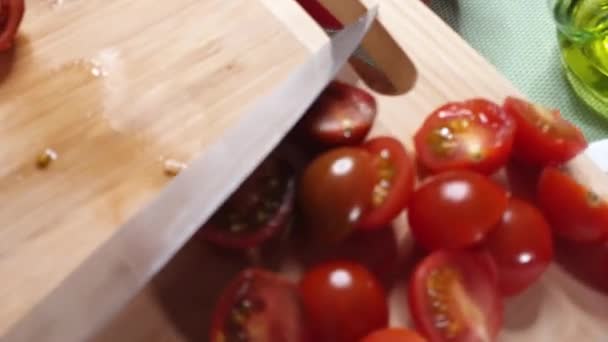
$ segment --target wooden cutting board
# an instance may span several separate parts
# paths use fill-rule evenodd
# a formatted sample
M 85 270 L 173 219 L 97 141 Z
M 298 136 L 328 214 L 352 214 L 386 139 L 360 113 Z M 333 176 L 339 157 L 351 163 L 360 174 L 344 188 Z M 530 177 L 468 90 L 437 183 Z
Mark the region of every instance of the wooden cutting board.
M 64 278 L 131 215 L 157 194 L 172 177 L 165 174 L 165 163 L 186 163 L 236 121 L 248 103 L 277 83 L 327 39 L 324 34 L 293 0 L 175 0 L 169 1 L 133 0 L 31 0 L 15 52 L 0 59 L 0 133 L 3 149 L 0 158 L 0 274 L 0 336 Z M 429 111 L 447 101 L 483 96 L 500 102 L 508 95 L 518 95 L 517 90 L 418 0 L 322 0 L 343 22 L 352 20 L 371 4 L 380 3 L 379 21 L 363 45 L 387 76 L 399 95 L 375 93 L 381 113 L 374 133 L 391 133 L 411 146 L 410 138 Z M 231 274 L 243 265 L 242 258 L 207 248 L 194 240 L 96 338 L 101 341 L 204 341 L 214 298 Z M 599 340 L 608 327 L 608 299 L 581 285 L 555 266 L 544 276 L 542 281 L 520 298 L 508 302 L 504 341 L 546 341 Z M 571 164 L 578 177 L 608 196 L 608 180 L 583 156 Z M 395 322 L 407 322 L 401 286 L 396 286 L 391 299 Z M 37 157 L 47 148 L 57 153 L 58 158 L 43 169 L 36 166 Z M 403 221 L 396 230 L 402 244 L 410 241 Z M 364 87 L 364 83 L 348 68 L 342 76 Z

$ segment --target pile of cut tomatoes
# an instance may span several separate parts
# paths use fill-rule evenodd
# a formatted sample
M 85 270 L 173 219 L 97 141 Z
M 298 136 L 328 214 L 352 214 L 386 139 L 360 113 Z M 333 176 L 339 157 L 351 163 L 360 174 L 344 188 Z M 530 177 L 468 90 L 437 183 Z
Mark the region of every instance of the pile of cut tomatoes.
M 584 150 L 588 144 L 579 130 L 554 111 L 511 96 L 500 105 L 481 98 L 445 104 L 430 114 L 414 136 L 415 155 L 391 135 L 367 138 L 377 114 L 376 100 L 364 90 L 338 81 L 331 83 L 280 145 L 234 193 L 199 232 L 202 239 L 231 250 L 277 249 L 277 244 L 289 244 L 290 256 L 297 255 L 305 271 L 296 281 L 258 264 L 241 272 L 226 289 L 216 305 L 210 341 L 333 341 L 338 342 L 495 341 L 503 321 L 503 299 L 523 292 L 541 276 L 554 258 L 554 239 L 602 245 L 608 234 L 608 203 L 570 176 L 565 164 Z M 407 294 L 412 328 L 389 327 L 389 308 L 387 296 L 395 278 L 408 279 Z M 394 241 L 395 232 L 406 232 L 408 226 L 392 224 L 406 217 L 416 250 L 403 262 L 398 262 L 401 246 Z

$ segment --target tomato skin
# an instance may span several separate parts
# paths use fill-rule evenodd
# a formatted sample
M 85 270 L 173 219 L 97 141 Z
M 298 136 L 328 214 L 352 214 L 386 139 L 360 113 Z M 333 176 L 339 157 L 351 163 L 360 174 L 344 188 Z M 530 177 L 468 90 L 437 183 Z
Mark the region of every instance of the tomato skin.
M 408 218 L 412 234 L 415 240 L 428 250 L 444 248 L 452 249 L 468 247 L 482 241 L 488 232 L 492 230 L 500 220 L 508 202 L 508 196 L 507 192 L 484 176 L 474 172 L 461 170 L 442 173 L 431 178 L 415 191 L 411 199 L 408 211 Z
M 565 240 L 566 239 L 556 239 L 556 253 L 557 261 L 572 275 L 585 284 L 605 294 L 608 294 L 608 241 L 604 241 L 591 243 L 583 243 Z
M 0 53 L 9 49 L 13 46 L 15 36 L 22 21 L 25 10 L 25 5 L 24 0 L 0 0 Z
M 540 211 L 526 202 L 513 198 L 512 197 L 499 225 L 486 237 L 485 246 L 493 257 L 498 268 L 499 280 L 499 286 L 503 295 L 510 296 L 520 293 L 527 288 L 541 276 L 549 265 L 553 258 L 553 245 L 550 227 Z
M 372 156 L 366 151 L 360 148 L 344 147 L 331 150 L 319 156 L 308 165 L 301 177 L 298 189 L 298 203 L 313 239 L 318 242 L 325 243 L 332 243 L 343 239 L 353 231 L 361 218 L 368 210 L 376 176 L 372 164 Z
M 425 342 L 426 340 L 417 333 L 411 330 L 406 329 L 402 328 L 389 328 L 385 329 L 376 331 L 359 341 L 362 342 Z
M 388 178 L 380 178 L 376 183 L 372 197 L 372 201 L 373 207 L 361 220 L 358 225 L 359 229 L 367 230 L 380 229 L 387 227 L 407 205 L 414 188 L 415 180 L 415 172 L 414 163 L 408 154 L 404 146 L 397 140 L 391 137 L 377 137 L 367 142 L 362 146 L 375 156 L 375 168 L 379 171 L 378 175 L 389 174 Z M 388 187 L 383 185 L 388 183 Z
M 335 30 L 339 30 L 344 26 L 317 0 L 296 0 L 310 16 L 322 27 L 326 29 Z
M 494 341 L 502 325 L 503 315 L 503 302 L 498 289 L 496 267 L 491 257 L 486 253 L 475 251 L 456 251 L 440 250 L 432 253 L 420 262 L 416 267 L 412 276 L 408 290 L 408 300 L 411 314 L 416 327 L 430 342 L 479 342 Z M 440 316 L 448 323 L 443 328 L 436 323 Z M 439 301 L 439 306 L 432 304 Z M 431 291 L 428 286 L 434 286 Z
M 447 103 L 430 114 L 415 135 L 414 140 L 419 162 L 427 169 L 435 173 L 450 170 L 466 169 L 486 174 L 493 173 L 506 164 L 509 158 L 512 148 L 515 131 L 515 122 L 503 112 L 500 106 L 490 101 L 483 99 L 472 99 L 462 102 L 455 102 Z
M 304 140 L 316 142 L 322 147 L 334 147 L 359 144 L 365 139 L 371 128 L 377 113 L 376 99 L 364 90 L 342 82 L 333 81 L 321 94 L 305 115 L 299 124 L 298 129 L 302 131 Z
M 373 331 L 388 326 L 388 305 L 384 290 L 372 274 L 359 264 L 350 262 L 329 262 L 315 267 L 306 272 L 300 283 L 300 292 L 309 328 L 313 333 L 314 341 L 325 342 L 349 342 L 356 341 Z
M 228 336 L 239 332 L 247 334 L 246 341 L 257 342 L 275 341 L 296 342 L 305 342 L 309 341 L 304 324 L 304 319 L 296 285 L 285 279 L 273 273 L 261 269 L 251 268 L 244 270 L 235 277 L 222 293 L 215 307 L 211 327 L 210 342 L 217 342 L 232 341 Z M 229 320 L 234 317 L 235 309 L 241 318 L 238 324 Z M 244 305 L 243 300 L 247 300 L 249 305 Z
M 563 164 L 582 152 L 588 145 L 584 136 L 578 128 L 561 117 L 559 110 L 552 110 L 509 96 L 505 101 L 503 107 L 506 113 L 510 115 L 516 122 L 516 130 L 513 151 L 514 157 L 529 164 L 540 166 Z
M 570 176 L 554 167 L 547 167 L 542 171 L 537 190 L 537 201 L 555 233 L 566 239 L 583 242 L 593 242 L 605 239 L 608 235 L 608 203 L 598 195 L 578 183 Z

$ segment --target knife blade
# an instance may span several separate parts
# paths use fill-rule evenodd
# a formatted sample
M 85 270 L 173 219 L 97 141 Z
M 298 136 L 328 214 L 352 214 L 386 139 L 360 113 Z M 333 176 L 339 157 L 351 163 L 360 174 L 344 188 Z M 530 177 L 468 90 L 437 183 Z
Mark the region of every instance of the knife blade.
M 9 342 L 29 342 L 34 341 L 57 342 L 83 341 L 89 338 L 126 304 L 176 253 L 277 144 L 308 108 L 341 68 L 359 45 L 375 18 L 378 9 L 373 8 L 355 22 L 336 34 L 311 57 L 301 65 L 268 96 L 264 97 L 251 108 L 236 125 L 231 128 L 162 190 L 158 197 L 128 220 L 115 234 L 98 248 L 56 288 L 8 331 L 2 340 Z

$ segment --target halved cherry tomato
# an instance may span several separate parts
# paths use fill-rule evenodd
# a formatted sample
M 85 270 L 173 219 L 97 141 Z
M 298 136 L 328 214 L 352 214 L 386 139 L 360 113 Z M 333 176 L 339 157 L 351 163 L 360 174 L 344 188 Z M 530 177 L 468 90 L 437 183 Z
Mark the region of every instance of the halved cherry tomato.
M 309 328 L 316 342 L 348 342 L 357 341 L 371 332 L 386 327 L 388 323 L 388 305 L 384 290 L 374 276 L 362 266 L 356 263 L 348 262 L 332 262 L 319 265 L 306 272 L 300 283 L 300 292 Z
M 388 329 L 379 330 L 363 338 L 360 342 L 425 342 L 426 340 L 417 333 L 411 330 L 406 329 L 402 328 L 386 328 Z
M 274 341 L 297 342 L 308 341 L 301 304 L 296 286 L 287 280 L 273 273 L 257 269 L 246 269 L 239 274 L 223 292 L 215 308 L 211 328 L 210 341 L 215 342 L 239 341 L 260 342 Z
M 317 0 L 296 0 L 310 16 L 322 27 L 326 29 L 333 30 L 338 30 L 343 27 L 341 23 Z
M 23 17 L 25 9 L 25 5 L 24 0 L 0 0 L 0 52 L 8 50 L 13 46 L 14 39 Z
M 411 230 L 416 241 L 429 250 L 444 248 L 460 248 L 467 247 L 482 241 L 486 234 L 492 230 L 500 220 L 507 206 L 508 200 L 507 192 L 484 176 L 474 172 L 462 170 L 448 172 L 437 175 L 430 179 L 415 191 L 410 201 L 408 212 L 408 217 Z
M 357 144 L 363 141 L 369 132 L 375 119 L 377 110 L 375 99 L 364 90 L 342 82 L 334 81 L 324 90 L 304 116 L 298 128 L 303 134 L 306 141 L 316 142 L 322 147 L 332 147 Z
M 507 163 L 511 152 L 515 130 L 515 125 L 511 118 L 506 115 L 499 106 L 492 102 L 482 99 L 473 99 L 467 101 L 449 103 L 435 110 L 425 121 L 423 125 L 417 132 L 414 138 L 418 158 L 423 166 L 434 172 L 459 169 L 467 169 L 487 174 L 491 174 Z
M 375 184 L 376 176 L 372 161 L 372 155 L 362 148 L 344 147 L 328 151 L 318 157 L 309 164 L 302 174 L 298 189 L 298 203 L 311 234 L 315 241 L 322 242 L 336 242 L 349 235 L 369 209 L 371 196 Z
M 515 137 L 513 153 L 515 157 L 527 163 L 540 166 L 561 164 L 566 162 L 584 150 L 587 146 L 587 141 L 579 129 L 575 126 L 562 118 L 558 110 L 554 110 L 516 98 L 509 97 L 505 100 L 503 108 L 515 121 L 517 127 Z
M 503 309 L 502 299 L 498 289 L 496 271 L 492 258 L 486 253 L 467 251 L 453 251 L 441 250 L 432 253 L 419 263 L 415 270 L 410 283 L 408 294 L 410 310 L 417 328 L 431 342 L 451 341 L 456 342 L 481 342 L 494 341 L 502 325 Z
M 556 168 L 548 167 L 543 170 L 538 186 L 538 203 L 555 233 L 567 239 L 585 242 L 599 241 L 608 237 L 608 202 L 590 189 L 585 187 L 577 182 L 572 177 Z
M 294 172 L 286 161 L 282 160 L 278 155 L 271 155 L 255 170 L 239 188 L 222 206 L 201 229 L 199 234 L 205 239 L 220 246 L 231 248 L 242 249 L 256 247 L 279 233 L 289 222 L 293 210 L 295 193 Z
M 498 268 L 499 284 L 502 294 L 508 296 L 514 295 L 521 292 L 538 279 L 547 268 L 553 257 L 553 245 L 550 227 L 540 211 L 526 202 L 513 198 L 512 197 L 499 225 L 486 238 L 485 245 L 495 261 Z
M 391 137 L 377 137 L 365 143 L 363 147 L 369 151 L 374 157 L 374 165 L 377 171 L 377 178 L 371 199 L 372 207 L 369 212 L 361 219 L 357 228 L 366 229 L 377 229 L 385 227 L 407 206 L 410 196 L 414 189 L 415 175 L 414 164 L 403 145 L 397 140 Z

